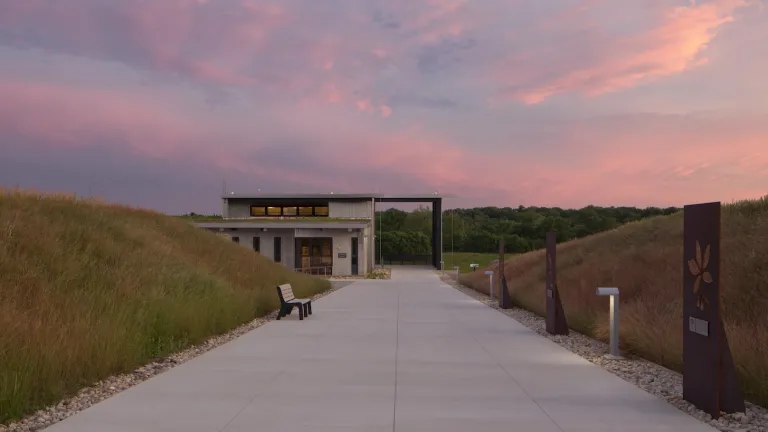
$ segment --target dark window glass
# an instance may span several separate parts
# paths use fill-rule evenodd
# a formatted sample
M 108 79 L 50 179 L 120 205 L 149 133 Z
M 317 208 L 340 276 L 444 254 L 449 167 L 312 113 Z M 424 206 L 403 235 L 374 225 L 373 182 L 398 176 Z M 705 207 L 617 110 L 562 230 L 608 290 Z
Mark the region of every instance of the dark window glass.
M 275 237 L 274 240 L 274 261 L 278 263 L 280 263 L 282 259 L 282 238 L 280 237 Z
M 292 207 L 283 207 L 283 216 L 296 216 L 298 211 L 297 207 L 290 206 Z
M 251 216 L 254 217 L 266 216 L 267 215 L 267 211 L 266 207 L 260 206 L 251 206 L 250 211 Z
M 260 237 L 253 237 L 253 250 L 256 252 L 260 252 Z
M 232 237 L 232 241 L 235 243 L 239 243 L 239 237 Z

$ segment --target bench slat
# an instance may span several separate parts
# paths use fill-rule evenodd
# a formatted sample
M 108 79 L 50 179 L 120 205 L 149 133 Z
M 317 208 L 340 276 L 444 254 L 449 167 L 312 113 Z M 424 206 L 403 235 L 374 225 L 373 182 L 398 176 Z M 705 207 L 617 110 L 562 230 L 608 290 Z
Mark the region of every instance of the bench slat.
M 295 299 L 295 295 L 293 293 L 292 288 L 290 284 L 284 284 L 279 286 L 280 289 L 282 294 L 283 298 L 286 302 Z

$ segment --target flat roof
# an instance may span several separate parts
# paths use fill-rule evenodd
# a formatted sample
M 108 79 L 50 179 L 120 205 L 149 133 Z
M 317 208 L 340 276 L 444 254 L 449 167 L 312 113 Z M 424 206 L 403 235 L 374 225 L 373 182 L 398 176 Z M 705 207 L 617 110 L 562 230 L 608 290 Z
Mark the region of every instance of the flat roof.
M 282 229 L 312 229 L 316 228 L 335 229 L 362 229 L 367 227 L 371 221 L 358 221 L 354 220 L 344 221 L 323 221 L 281 220 L 270 221 L 268 220 L 223 220 L 221 221 L 193 221 L 192 223 L 198 227 L 203 228 L 219 228 L 224 229 L 239 228 L 243 229 L 254 228 L 259 229 L 263 228 Z
M 301 194 L 293 193 L 280 194 L 264 193 L 231 193 L 222 195 L 222 199 L 322 199 L 345 200 L 369 200 L 374 199 L 380 202 L 405 202 L 432 201 L 452 197 L 452 196 L 441 194 L 405 194 L 393 195 L 370 193 L 305 193 Z

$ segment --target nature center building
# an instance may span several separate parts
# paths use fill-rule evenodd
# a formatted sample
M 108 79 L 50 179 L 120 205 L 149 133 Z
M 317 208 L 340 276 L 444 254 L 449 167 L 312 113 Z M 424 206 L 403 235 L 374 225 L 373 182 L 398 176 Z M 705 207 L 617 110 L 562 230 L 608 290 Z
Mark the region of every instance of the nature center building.
M 244 194 L 229 193 L 222 196 L 222 219 L 193 222 L 199 227 L 230 237 L 232 241 L 254 250 L 262 255 L 297 271 L 316 275 L 341 276 L 365 274 L 373 270 L 375 264 L 376 218 L 376 204 L 383 202 L 431 202 L 433 206 L 433 264 L 439 269 L 442 258 L 441 225 L 441 208 L 442 200 L 438 195 L 394 197 L 370 194 Z

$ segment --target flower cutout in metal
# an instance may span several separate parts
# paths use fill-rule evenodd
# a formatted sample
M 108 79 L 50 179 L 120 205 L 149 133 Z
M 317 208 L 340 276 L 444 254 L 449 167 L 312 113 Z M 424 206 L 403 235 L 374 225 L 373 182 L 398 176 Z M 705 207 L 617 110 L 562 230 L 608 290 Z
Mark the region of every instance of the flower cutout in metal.
M 708 284 L 713 282 L 713 278 L 706 268 L 709 262 L 710 254 L 710 246 L 706 247 L 703 258 L 702 255 L 701 248 L 699 242 L 696 240 L 696 258 L 688 261 L 688 265 L 691 275 L 696 278 L 693 285 L 693 292 L 697 297 L 697 301 L 696 305 L 701 311 L 708 302 L 701 286 L 701 280 Z

